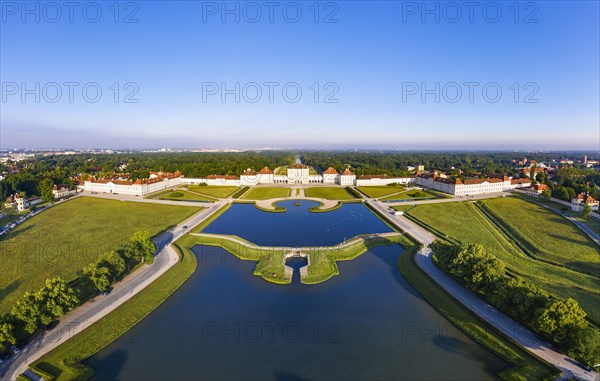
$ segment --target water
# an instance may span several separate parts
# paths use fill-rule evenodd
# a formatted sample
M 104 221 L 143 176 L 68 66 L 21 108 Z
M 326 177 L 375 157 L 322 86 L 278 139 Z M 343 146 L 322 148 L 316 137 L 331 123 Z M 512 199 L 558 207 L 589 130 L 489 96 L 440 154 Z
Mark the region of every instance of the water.
M 240 260 L 220 248 L 196 246 L 194 252 L 198 260 L 197 270 L 183 286 L 170 298 L 126 335 L 88 360 L 86 364 L 97 370 L 93 380 L 399 380 L 498 380 L 497 373 L 509 367 L 503 361 L 460 332 L 420 297 L 398 272 L 396 263 L 403 250 L 400 246 L 377 247 L 352 261 L 338 263 L 340 274 L 319 285 L 304 285 L 299 282 L 298 269 L 306 263 L 300 259 L 291 259 L 287 264 L 295 269 L 293 283 L 285 286 L 272 284 L 252 274 L 255 263 Z M 366 211 L 362 205 L 346 205 L 332 213 L 308 214 L 305 207 L 278 214 L 257 211 L 252 205 L 236 205 L 210 226 L 213 231 L 234 233 L 261 243 L 275 239 L 293 239 L 303 242 L 336 240 L 368 231 L 388 231 L 387 226 Z M 324 220 L 331 224 L 326 231 Z
M 277 205 L 287 208 L 285 213 L 270 213 L 259 210 L 252 204 L 235 204 L 214 222 L 203 230 L 207 233 L 237 235 L 258 245 L 273 246 L 331 246 L 360 234 L 391 232 L 390 228 L 371 212 L 362 203 L 350 204 L 344 204 L 338 209 L 325 213 L 318 213 L 310 212 L 309 208 L 320 205 L 315 201 L 300 200 L 301 206 L 295 206 L 296 200 L 277 202 Z

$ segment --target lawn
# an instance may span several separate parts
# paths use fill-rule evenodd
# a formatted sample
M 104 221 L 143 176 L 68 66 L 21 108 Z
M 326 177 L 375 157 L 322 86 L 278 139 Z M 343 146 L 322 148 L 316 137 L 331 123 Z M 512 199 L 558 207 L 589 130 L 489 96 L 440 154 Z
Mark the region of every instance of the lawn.
M 534 259 L 528 256 L 511 243 L 473 204 L 464 202 L 420 205 L 408 211 L 408 215 L 436 230 L 442 235 L 446 235 L 461 242 L 472 242 L 484 245 L 489 252 L 495 255 L 506 264 L 510 273 L 528 280 L 550 293 L 565 298 L 571 297 L 579 302 L 586 311 L 591 319 L 600 323 L 600 304 L 596 302 L 600 297 L 600 282 L 598 278 Z
M 252 189 L 242 197 L 243 199 L 256 200 L 263 200 L 275 198 L 281 198 L 290 196 L 291 189 L 283 187 L 257 187 Z
M 350 200 L 355 198 L 350 194 L 343 188 L 337 187 L 314 187 L 312 188 L 305 188 L 305 196 L 310 197 L 326 199 L 331 200 Z
M 209 197 L 182 190 L 175 190 L 173 191 L 169 191 L 158 196 L 157 198 L 161 200 L 184 201 L 195 201 L 212 202 L 216 201 L 216 199 Z
M 155 281 L 128 301 L 100 320 L 74 337 L 42 357 L 33 364 L 32 369 L 41 373 L 48 373 L 54 376 L 56 381 L 67 380 L 86 380 L 92 377 L 93 370 L 81 363 L 118 338 L 138 323 L 154 310 L 184 283 L 195 270 L 197 263 L 195 255 L 187 250 L 179 248 L 181 261 Z
M 541 362 L 474 314 L 448 294 L 417 266 L 415 257 L 418 247 L 407 251 L 400 256 L 397 267 L 404 277 L 430 304 L 451 322 L 482 345 L 498 355 L 513 366 L 509 369 L 504 371 L 499 375 L 503 380 L 536 380 L 553 379 L 558 375 L 556 369 L 551 368 L 548 364 Z
M 382 201 L 409 200 L 437 199 L 441 197 L 434 193 L 428 191 L 422 190 L 413 190 L 404 192 L 394 195 L 389 196 L 381 199 Z
M 87 197 L 79 197 L 55 206 L 26 221 L 7 235 L 0 242 L 0 313 L 7 312 L 24 292 L 39 289 L 47 278 L 60 276 L 68 280 L 74 280 L 85 265 L 97 259 L 100 254 L 115 248 L 127 240 L 137 231 L 147 230 L 152 235 L 157 234 L 202 209 L 186 206 L 161 205 L 149 203 L 127 202 Z
M 555 209 L 574 218 L 588 226 L 592 231 L 600 232 L 600 220 L 590 217 L 588 219 L 584 219 L 581 212 L 576 212 L 571 210 L 568 206 L 552 201 L 546 201 L 540 198 L 536 198 L 529 196 L 519 194 L 518 197 L 525 200 L 547 206 Z
M 397 211 L 400 211 L 405 212 L 417 206 L 411 205 L 399 205 L 397 206 L 393 206 L 392 208 Z
M 485 210 L 491 212 L 491 216 L 505 228 L 510 236 L 522 244 L 524 249 L 531 255 L 541 260 L 569 267 L 577 271 L 600 275 L 600 247 L 572 223 L 558 214 L 535 204 L 516 198 L 508 197 L 488 200 L 482 202 Z
M 193 192 L 202 194 L 203 195 L 214 198 L 226 198 L 230 196 L 240 189 L 239 187 L 231 186 L 189 186 L 188 189 Z
M 356 188 L 366 195 L 371 198 L 378 198 L 388 196 L 405 190 L 404 186 L 361 186 Z

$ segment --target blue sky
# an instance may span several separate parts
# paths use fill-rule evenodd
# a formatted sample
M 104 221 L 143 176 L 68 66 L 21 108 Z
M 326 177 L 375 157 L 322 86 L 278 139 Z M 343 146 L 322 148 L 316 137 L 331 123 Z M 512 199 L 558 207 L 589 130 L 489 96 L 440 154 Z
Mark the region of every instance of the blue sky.
M 113 1 L 83 2 L 71 11 L 60 2 L 53 3 L 0 1 L 0 75 L 2 84 L 0 148 L 27 147 L 171 147 L 192 148 L 225 147 L 448 149 L 600 149 L 599 90 L 600 9 L 597 1 L 575 1 L 505 2 L 480 2 L 472 11 L 461 2 L 344 1 L 332 2 L 273 2 L 272 20 L 265 2 L 140 1 L 119 3 L 118 15 Z M 224 88 L 234 91 L 239 83 L 239 102 L 229 93 L 222 99 Z M 69 88 L 74 89 L 72 103 L 69 97 Z M 87 83 L 87 99 L 81 92 Z

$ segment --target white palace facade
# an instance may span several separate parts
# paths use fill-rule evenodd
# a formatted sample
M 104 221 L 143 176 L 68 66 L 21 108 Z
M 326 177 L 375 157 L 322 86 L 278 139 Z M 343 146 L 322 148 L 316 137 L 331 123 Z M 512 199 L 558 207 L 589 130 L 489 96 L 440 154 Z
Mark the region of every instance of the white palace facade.
M 395 184 L 412 184 L 455 195 L 472 195 L 506 191 L 531 186 L 531 181 L 527 179 L 518 179 L 505 176 L 474 179 L 449 179 L 443 174 L 436 171 L 427 173 L 417 172 L 414 177 L 389 177 L 385 175 L 368 175 L 356 176 L 348 167 L 341 173 L 331 167 L 319 174 L 310 167 L 297 163 L 285 168 L 279 168 L 276 175 L 270 168 L 266 167 L 257 172 L 247 168 L 240 176 L 226 175 L 210 175 L 204 178 L 186 178 L 179 172 L 172 173 L 164 172 L 151 172 L 149 179 L 132 181 L 122 177 L 107 179 L 88 179 L 79 187 L 87 191 L 99 193 L 108 193 L 141 196 L 182 185 L 194 185 L 205 184 L 211 186 L 252 186 L 264 184 L 336 184 L 342 186 L 383 186 Z

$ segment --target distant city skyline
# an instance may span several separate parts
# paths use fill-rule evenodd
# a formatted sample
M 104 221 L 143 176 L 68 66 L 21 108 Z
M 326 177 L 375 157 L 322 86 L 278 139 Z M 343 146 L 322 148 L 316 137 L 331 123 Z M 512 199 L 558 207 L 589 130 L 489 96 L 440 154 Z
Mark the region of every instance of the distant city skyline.
M 317 2 L 275 2 L 272 10 L 253 2 L 119 2 L 117 8 L 105 2 L 84 2 L 70 14 L 66 8 L 58 11 L 43 2 L 2 2 L 0 12 L 0 149 L 64 147 L 91 148 L 250 148 L 269 147 L 287 149 L 578 150 L 600 151 L 600 39 L 599 2 L 523 2 L 515 9 L 513 2 L 485 2 L 471 11 L 459 2 Z

